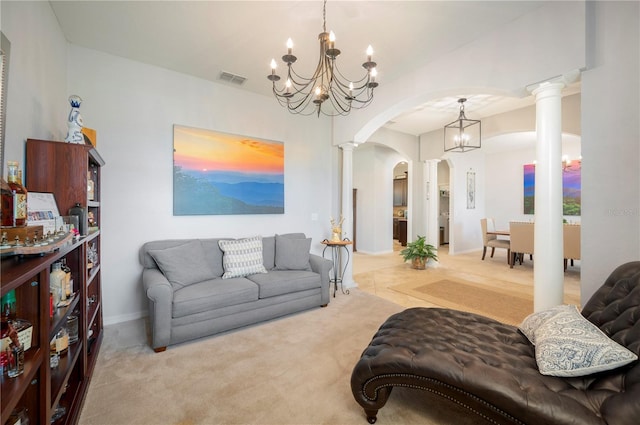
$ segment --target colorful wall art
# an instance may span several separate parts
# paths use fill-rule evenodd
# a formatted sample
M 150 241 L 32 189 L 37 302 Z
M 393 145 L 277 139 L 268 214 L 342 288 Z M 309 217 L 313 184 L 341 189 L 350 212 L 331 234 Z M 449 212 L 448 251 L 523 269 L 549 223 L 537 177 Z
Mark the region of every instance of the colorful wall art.
M 282 214 L 284 213 L 284 143 L 213 131 L 174 125 L 174 169 L 173 173 L 174 187 L 174 215 Z
M 581 216 L 581 160 L 575 160 L 567 163 L 563 163 L 562 181 L 563 187 L 563 215 L 570 216 Z M 526 164 L 524 167 L 524 214 L 534 214 L 535 192 L 535 164 Z

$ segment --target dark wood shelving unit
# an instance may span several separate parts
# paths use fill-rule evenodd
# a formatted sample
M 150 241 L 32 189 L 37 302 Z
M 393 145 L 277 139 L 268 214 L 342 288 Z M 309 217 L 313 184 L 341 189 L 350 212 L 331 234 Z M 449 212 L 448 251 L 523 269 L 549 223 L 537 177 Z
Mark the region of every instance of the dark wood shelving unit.
M 87 391 L 103 335 L 101 273 L 99 261 L 89 267 L 87 254 L 92 246 L 100 256 L 100 229 L 87 227 L 88 234 L 63 246 L 51 253 L 35 256 L 16 256 L 3 258 L 1 266 L 2 296 L 12 290 L 16 291 L 17 318 L 28 320 L 33 326 L 31 348 L 25 352 L 25 372 L 16 378 L 3 377 L 1 384 L 1 423 L 6 425 L 13 409 L 27 407 L 30 424 L 48 425 L 57 405 L 63 406 L 66 412 L 54 425 L 78 424 L 83 401 Z M 105 164 L 96 150 L 90 146 L 29 139 L 26 145 L 26 186 L 28 191 L 53 193 L 61 215 L 67 215 L 69 209 L 78 203 L 92 213 L 96 223 L 100 225 L 100 168 Z M 49 278 L 53 263 L 63 259 L 71 270 L 73 282 L 72 298 L 68 306 L 58 308 L 52 318 L 49 314 Z M 67 352 L 61 355 L 58 366 L 51 369 L 49 346 L 59 330 L 66 326 L 70 314 L 78 316 L 78 341 L 69 345 Z M 87 199 L 88 175 L 94 182 L 94 199 Z

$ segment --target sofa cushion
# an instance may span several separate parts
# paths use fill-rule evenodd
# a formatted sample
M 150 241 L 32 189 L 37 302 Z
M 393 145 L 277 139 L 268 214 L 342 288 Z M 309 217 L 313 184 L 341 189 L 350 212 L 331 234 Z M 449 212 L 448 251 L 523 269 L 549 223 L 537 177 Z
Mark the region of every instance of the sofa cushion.
M 257 274 L 246 277 L 259 286 L 259 298 L 262 299 L 294 292 L 317 288 L 321 288 L 320 275 L 310 271 L 303 271 L 293 270 L 285 271 L 273 270 L 265 274 Z
M 174 318 L 182 317 L 206 311 L 229 306 L 256 301 L 258 299 L 259 289 L 256 284 L 244 278 L 223 279 L 216 279 L 200 282 L 175 291 L 173 299 L 172 316 Z
M 260 235 L 255 237 L 235 240 L 223 240 L 217 241 L 223 253 L 223 263 L 224 273 L 221 278 L 226 279 L 245 276 L 258 273 L 266 273 L 267 271 L 264 266 L 262 252 L 262 239 Z
M 573 308 L 561 310 L 550 317 L 535 330 L 535 355 L 539 370 L 544 375 L 567 377 L 583 376 L 617 368 L 637 360 L 637 355 L 614 341 L 588 320 L 573 305 Z
M 174 290 L 182 288 L 198 282 L 214 278 L 212 271 L 205 257 L 202 245 L 197 239 L 177 246 L 159 250 L 150 250 L 149 253 L 154 259 L 159 268 L 172 285 Z
M 262 239 L 263 247 L 263 263 L 266 269 L 270 270 L 274 269 L 275 265 L 275 236 L 270 236 L 264 237 L 264 235 Z
M 202 239 L 201 241 L 206 259 L 210 266 L 215 276 L 220 277 L 224 274 L 223 261 L 223 253 L 218 243 L 221 239 L 217 238 L 215 239 Z
M 311 270 L 309 258 L 311 242 L 311 238 L 289 238 L 277 235 L 275 237 L 275 269 L 280 270 Z

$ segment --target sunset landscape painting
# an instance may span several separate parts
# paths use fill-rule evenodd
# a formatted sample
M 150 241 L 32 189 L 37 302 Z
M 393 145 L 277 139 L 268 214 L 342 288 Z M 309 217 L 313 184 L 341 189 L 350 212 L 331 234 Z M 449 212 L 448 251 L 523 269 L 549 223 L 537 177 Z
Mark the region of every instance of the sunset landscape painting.
M 173 213 L 177 216 L 186 215 L 278 214 L 284 214 L 284 143 L 196 128 L 174 125 Z
M 581 160 L 575 160 L 565 164 L 562 172 L 563 208 L 563 215 L 568 216 L 581 216 Z M 524 214 L 534 214 L 535 194 L 535 164 L 525 164 L 524 169 L 523 187 L 524 201 L 523 205 Z

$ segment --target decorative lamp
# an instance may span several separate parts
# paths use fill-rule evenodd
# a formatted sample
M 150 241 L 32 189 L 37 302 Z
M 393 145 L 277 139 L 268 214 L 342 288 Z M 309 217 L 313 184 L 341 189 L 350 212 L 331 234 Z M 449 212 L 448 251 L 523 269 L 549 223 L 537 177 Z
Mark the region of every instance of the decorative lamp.
M 468 119 L 465 115 L 464 108 L 464 103 L 467 99 L 461 97 L 458 101 L 460 104 L 460 111 L 458 119 L 449 124 L 444 127 L 444 151 L 465 152 L 471 150 L 476 149 L 481 147 L 481 121 Z
M 293 43 L 290 38 L 287 42 L 287 54 L 281 57 L 287 68 L 287 73 L 284 85 L 279 87 L 275 84 L 282 79 L 276 72 L 277 64 L 274 58 L 271 62 L 271 74 L 266 77 L 272 82 L 273 92 L 278 102 L 292 113 L 296 114 L 309 115 L 316 113 L 319 117 L 320 113 L 329 116 L 348 115 L 352 109 L 360 109 L 369 105 L 373 99 L 373 90 L 379 85 L 376 81 L 377 74 L 376 63 L 372 61 L 373 50 L 370 45 L 366 52 L 366 61 L 362 65 L 366 71 L 360 79 L 351 81 L 345 79 L 337 65 L 337 58 L 341 52 L 335 45 L 335 35 L 333 31 L 326 33 L 326 0 L 324 0 L 323 11 L 323 32 L 318 35 L 320 46 L 320 55 L 318 63 L 312 76 L 308 78 L 302 76 L 295 71 L 293 67 L 298 58 L 293 54 Z

